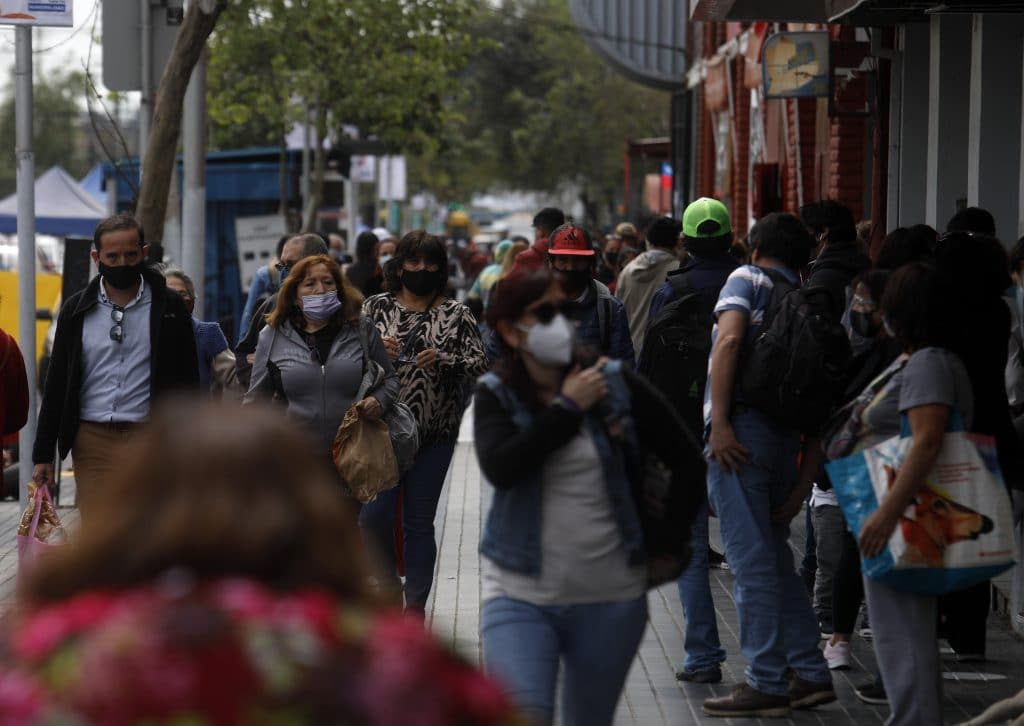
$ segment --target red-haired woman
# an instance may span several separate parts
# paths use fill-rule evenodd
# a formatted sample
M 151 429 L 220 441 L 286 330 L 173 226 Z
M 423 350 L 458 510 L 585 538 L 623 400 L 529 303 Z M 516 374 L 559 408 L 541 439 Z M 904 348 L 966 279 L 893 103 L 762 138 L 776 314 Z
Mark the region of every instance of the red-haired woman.
M 369 354 L 387 373 L 382 382 L 357 403 L 361 412 L 369 418 L 380 418 L 398 394 L 398 380 L 380 337 L 372 323 L 360 316 L 361 294 L 344 279 L 336 262 L 324 254 L 302 259 L 292 268 L 281 287 L 275 308 L 267 317 L 268 323 L 259 338 L 247 402 L 272 395 L 287 402 L 289 416 L 308 425 L 327 454 L 345 414 L 355 401 L 365 368 L 359 326 L 365 328 Z

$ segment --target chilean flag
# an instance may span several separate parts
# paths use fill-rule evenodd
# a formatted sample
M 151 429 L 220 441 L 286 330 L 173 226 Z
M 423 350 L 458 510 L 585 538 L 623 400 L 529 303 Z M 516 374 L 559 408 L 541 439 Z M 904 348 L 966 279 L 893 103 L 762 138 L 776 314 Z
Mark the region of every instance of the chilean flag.
M 671 190 L 673 186 L 673 170 L 671 164 L 667 162 L 662 162 L 661 167 L 661 188 Z

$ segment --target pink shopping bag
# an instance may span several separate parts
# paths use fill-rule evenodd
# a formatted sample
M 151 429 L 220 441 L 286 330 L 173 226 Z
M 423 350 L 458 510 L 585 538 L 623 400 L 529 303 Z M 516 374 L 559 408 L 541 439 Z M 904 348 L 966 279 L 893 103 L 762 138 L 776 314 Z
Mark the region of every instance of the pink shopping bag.
M 29 484 L 30 500 L 22 516 L 17 535 L 19 574 L 19 578 L 29 569 L 41 554 L 65 543 L 66 535 L 51 498 L 48 487 Z

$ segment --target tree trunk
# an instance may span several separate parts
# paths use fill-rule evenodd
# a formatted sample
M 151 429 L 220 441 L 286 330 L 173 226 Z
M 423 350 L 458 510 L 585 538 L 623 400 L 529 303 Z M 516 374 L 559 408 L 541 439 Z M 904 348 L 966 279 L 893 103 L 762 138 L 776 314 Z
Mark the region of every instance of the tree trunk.
M 314 159 L 313 178 L 310 185 L 310 196 L 306 210 L 306 216 L 303 231 L 308 233 L 316 231 L 317 213 L 323 202 L 325 177 L 327 161 L 327 152 L 323 145 L 328 131 L 327 127 L 328 113 L 325 104 L 317 104 L 315 123 L 316 135 L 316 146 Z
M 143 164 L 143 175 L 135 214 L 147 232 L 147 241 L 153 244 L 161 244 L 168 199 L 169 186 L 175 161 L 181 125 L 184 97 L 194 67 L 225 5 L 218 3 L 208 12 L 202 9 L 203 2 L 191 2 L 178 32 L 175 44 L 160 82 L 150 130 L 150 136 Z
M 286 232 L 291 230 L 291 221 L 289 216 L 288 164 L 287 133 L 282 133 L 280 144 L 279 159 L 279 173 L 278 177 L 279 189 L 279 213 L 284 220 Z

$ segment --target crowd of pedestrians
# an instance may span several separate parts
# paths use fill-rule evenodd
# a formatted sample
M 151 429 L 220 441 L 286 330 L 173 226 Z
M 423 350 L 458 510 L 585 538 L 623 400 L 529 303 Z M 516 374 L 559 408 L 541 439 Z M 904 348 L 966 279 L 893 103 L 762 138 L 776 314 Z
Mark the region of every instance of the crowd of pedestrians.
M 1024 415 L 1024 240 L 1008 256 L 988 212 L 972 208 L 956 214 L 943 235 L 924 225 L 894 230 L 871 255 L 848 208 L 830 199 L 763 217 L 742 237 L 723 202 L 701 197 L 680 217 L 619 224 L 600 237 L 549 206 L 534 216 L 535 239 L 504 239 L 487 259 L 419 229 L 398 238 L 366 231 L 356 240 L 354 261 L 341 265 L 320 234 L 283 237 L 270 264 L 256 272 L 234 349 L 216 324 L 194 319 L 195 286 L 183 271 L 148 268 L 144 230 L 130 215 L 113 216 L 96 227 L 92 256 L 101 274 L 62 304 L 32 455 L 34 485 L 51 486 L 55 463 L 72 453 L 82 525 L 72 542 L 27 571 L 0 679 L 0 709 L 20 707 L 24 723 L 73 717 L 121 722 L 204 712 L 225 723 L 270 721 L 403 723 L 402 709 L 423 709 L 424 723 L 513 723 L 552 724 L 559 702 L 562 724 L 610 724 L 646 625 L 648 589 L 673 581 L 686 625 L 677 679 L 696 684 L 719 684 L 725 659 L 710 582 L 710 521 L 717 518 L 733 583 L 745 677 L 726 695 L 706 698 L 702 711 L 712 717 L 774 717 L 836 701 L 831 671 L 851 667 L 850 643 L 858 633 L 871 635 L 879 670 L 857 696 L 889 707 L 888 725 L 942 723 L 941 636 L 962 660 L 984 659 L 989 583 L 938 596 L 907 591 L 862 572 L 862 560 L 882 553 L 955 425 L 995 438 L 1003 478 L 1011 488 L 1024 488 L 1020 454 Z M 494 493 L 481 538 L 481 636 L 487 681 L 430 642 L 415 621 L 383 615 L 397 605 L 422 618 L 432 588 L 437 555 L 434 520 L 465 410 L 473 400 L 478 465 Z M 339 470 L 336 436 L 350 416 L 381 427 L 404 405 L 413 419 L 418 447 L 376 497 L 363 502 Z M 847 519 L 825 465 L 904 433 L 912 443 L 882 505 L 856 530 Z M 120 634 L 144 631 L 152 640 L 59 690 L 54 659 L 97 660 Z M 128 663 L 181 668 L 178 688 L 160 695 Z M 50 619 L 85 610 L 90 615 L 39 645 L 32 637 Z M 198 683 L 216 663 L 236 666 L 237 677 L 214 693 Z M 806 517 L 807 545 L 799 564 L 790 543 L 791 522 Z M 467 303 L 458 302 L 451 275 L 470 259 Z M 416 661 L 390 681 L 388 658 Z M 90 691 L 99 677 L 124 680 L 124 687 Z M 322 690 L 332 677 L 347 679 L 342 696 Z M 292 636 L 312 650 L 301 656 L 287 642 Z

